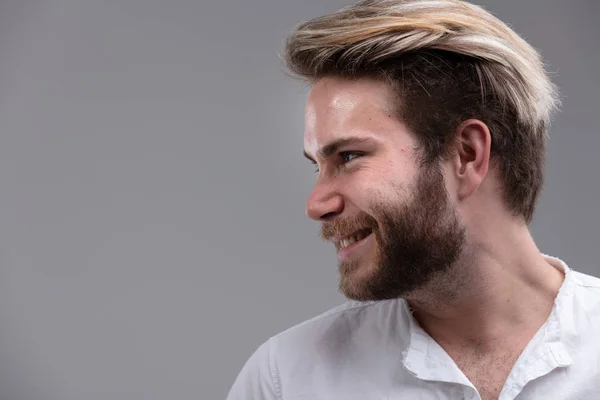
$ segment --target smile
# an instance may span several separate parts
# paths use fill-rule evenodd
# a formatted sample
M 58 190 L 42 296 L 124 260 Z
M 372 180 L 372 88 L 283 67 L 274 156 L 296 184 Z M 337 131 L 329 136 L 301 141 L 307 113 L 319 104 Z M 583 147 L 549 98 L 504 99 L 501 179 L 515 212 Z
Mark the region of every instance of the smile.
M 338 245 L 339 243 L 339 249 L 343 249 L 354 243 L 359 241 L 365 238 L 371 234 L 373 232 L 369 229 L 363 229 L 343 239 L 339 240 Z
M 372 229 L 363 229 L 341 239 L 339 239 L 334 242 L 337 250 L 337 256 L 339 261 L 345 260 L 354 259 L 364 253 L 368 249 L 372 247 L 374 243 L 374 237 Z

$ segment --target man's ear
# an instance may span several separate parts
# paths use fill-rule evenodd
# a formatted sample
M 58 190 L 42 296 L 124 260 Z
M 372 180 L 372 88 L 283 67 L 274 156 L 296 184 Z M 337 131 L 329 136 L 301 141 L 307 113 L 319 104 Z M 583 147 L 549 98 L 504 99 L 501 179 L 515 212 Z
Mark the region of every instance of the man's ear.
M 475 193 L 480 186 L 488 171 L 491 151 L 491 135 L 486 124 L 479 120 L 475 119 L 469 119 L 460 124 L 455 133 L 455 148 L 452 154 L 452 163 L 453 171 L 457 184 L 457 195 L 459 200 L 465 199 Z

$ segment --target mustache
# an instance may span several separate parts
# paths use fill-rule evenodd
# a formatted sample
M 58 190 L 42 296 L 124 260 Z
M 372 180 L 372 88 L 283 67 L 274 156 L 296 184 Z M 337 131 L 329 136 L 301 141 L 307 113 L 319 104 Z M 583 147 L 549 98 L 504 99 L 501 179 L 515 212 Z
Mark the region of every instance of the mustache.
M 346 237 L 358 231 L 366 229 L 375 230 L 378 225 L 375 219 L 367 213 L 362 212 L 354 216 L 348 217 L 339 217 L 333 220 L 325 222 L 322 225 L 320 235 L 323 240 L 331 241 L 337 238 Z

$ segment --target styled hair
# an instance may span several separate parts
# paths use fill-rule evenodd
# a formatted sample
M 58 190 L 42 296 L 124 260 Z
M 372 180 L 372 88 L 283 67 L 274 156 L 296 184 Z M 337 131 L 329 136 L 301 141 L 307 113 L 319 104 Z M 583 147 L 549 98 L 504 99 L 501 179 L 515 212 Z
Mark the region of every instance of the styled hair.
M 285 44 L 284 62 L 291 73 L 312 83 L 323 77 L 341 77 L 350 79 L 373 78 L 387 81 L 395 94 L 394 103 L 397 115 L 416 136 L 424 164 L 439 162 L 451 153 L 456 131 L 461 122 L 471 118 L 479 119 L 488 126 L 492 138 L 491 157 L 496 159 L 506 205 L 515 216 L 521 215 L 527 223 L 531 222 L 537 198 L 542 188 L 547 130 L 553 112 L 559 104 L 557 89 L 550 80 L 538 52 L 506 25 L 481 7 L 457 0 L 364 0 L 334 13 L 305 22 L 296 27 L 288 37 Z

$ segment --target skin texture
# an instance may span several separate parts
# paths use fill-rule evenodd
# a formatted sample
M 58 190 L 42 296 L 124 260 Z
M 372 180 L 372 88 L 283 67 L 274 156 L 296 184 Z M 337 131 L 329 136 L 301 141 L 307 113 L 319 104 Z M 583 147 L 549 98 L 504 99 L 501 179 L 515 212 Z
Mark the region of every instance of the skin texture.
M 560 271 L 550 265 L 537 248 L 523 218 L 513 216 L 504 205 L 496 172 L 496 160 L 490 159 L 491 136 L 486 125 L 477 119 L 467 120 L 457 126 L 451 155 L 437 165 L 424 166 L 420 163 L 418 141 L 394 115 L 392 108 L 392 94 L 384 82 L 368 79 L 322 78 L 313 84 L 307 101 L 304 144 L 305 155 L 318 166 L 315 184 L 306 204 L 306 213 L 311 218 L 322 223 L 322 236 L 340 249 L 339 240 L 363 228 L 373 233 L 349 252 L 339 252 L 340 289 L 347 297 L 359 300 L 378 300 L 399 297 L 407 299 L 417 321 L 447 352 L 477 387 L 484 398 L 496 398 L 518 355 L 547 318 L 564 277 Z M 477 372 L 487 370 L 485 376 Z

